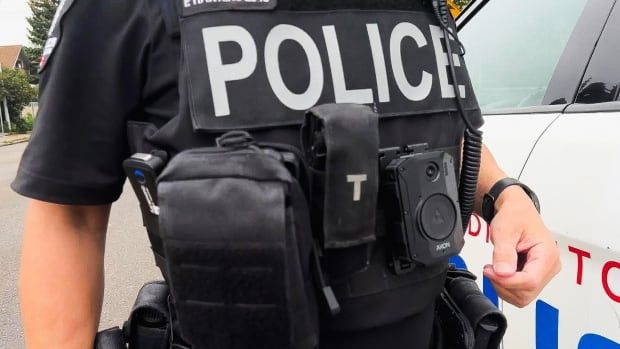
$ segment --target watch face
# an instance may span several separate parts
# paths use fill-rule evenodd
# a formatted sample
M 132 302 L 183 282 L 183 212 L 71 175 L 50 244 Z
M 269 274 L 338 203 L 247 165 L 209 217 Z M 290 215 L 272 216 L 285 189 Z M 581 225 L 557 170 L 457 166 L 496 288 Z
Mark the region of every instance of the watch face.
M 488 194 L 485 194 L 483 199 L 482 208 L 482 213 L 483 217 L 487 222 L 488 224 L 493 218 L 495 213 L 494 202 L 494 198 Z

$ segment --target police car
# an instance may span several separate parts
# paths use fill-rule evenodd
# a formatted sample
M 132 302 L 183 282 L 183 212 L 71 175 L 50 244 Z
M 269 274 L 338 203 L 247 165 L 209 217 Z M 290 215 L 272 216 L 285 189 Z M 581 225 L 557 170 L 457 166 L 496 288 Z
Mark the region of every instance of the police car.
M 503 168 L 512 176 L 528 184 L 539 195 L 544 221 L 556 235 L 562 258 L 563 270 L 528 308 L 518 309 L 498 299 L 488 280 L 479 280 L 486 294 L 503 309 L 509 320 L 509 328 L 504 341 L 505 349 L 620 349 L 620 228 L 616 220 L 620 215 L 620 100 L 620 2 L 612 0 L 545 0 L 491 1 L 479 0 L 471 3 L 458 19 L 459 35 L 467 50 L 465 58 L 478 99 L 485 115 L 485 140 Z M 490 263 L 492 248 L 486 223 L 480 217 L 473 217 L 464 251 L 455 261 L 481 275 L 483 266 Z

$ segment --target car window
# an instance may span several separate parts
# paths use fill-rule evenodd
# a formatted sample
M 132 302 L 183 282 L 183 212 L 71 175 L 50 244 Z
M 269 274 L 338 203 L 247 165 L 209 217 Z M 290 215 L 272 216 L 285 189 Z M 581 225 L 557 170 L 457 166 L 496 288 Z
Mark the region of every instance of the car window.
M 575 102 L 578 103 L 593 103 L 610 102 L 618 99 L 620 92 L 620 65 L 618 62 L 620 55 L 620 7 L 617 2 L 599 39 L 587 69 L 583 77 Z
M 475 91 L 482 109 L 526 107 L 540 105 L 542 101 L 557 64 L 572 32 L 588 0 L 520 0 L 518 1 L 490 1 L 461 29 L 459 36 L 467 51 L 465 58 Z

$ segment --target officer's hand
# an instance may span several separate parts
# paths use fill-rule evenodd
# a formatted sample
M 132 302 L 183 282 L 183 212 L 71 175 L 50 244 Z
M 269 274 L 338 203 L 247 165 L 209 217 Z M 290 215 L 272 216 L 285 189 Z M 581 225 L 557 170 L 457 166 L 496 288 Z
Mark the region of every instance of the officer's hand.
M 485 266 L 484 273 L 492 282 L 501 298 L 518 307 L 524 307 L 533 301 L 552 278 L 560 271 L 561 267 L 557 245 L 551 233 L 546 227 L 530 199 L 520 187 L 514 186 L 507 189 L 501 194 L 496 203 L 497 214 L 490 224 L 491 234 L 491 239 L 494 245 L 493 264 Z

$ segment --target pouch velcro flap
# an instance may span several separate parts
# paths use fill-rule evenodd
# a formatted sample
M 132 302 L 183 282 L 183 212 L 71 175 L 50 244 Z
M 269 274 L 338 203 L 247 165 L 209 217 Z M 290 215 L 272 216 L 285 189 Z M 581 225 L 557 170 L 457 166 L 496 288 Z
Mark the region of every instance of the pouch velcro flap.
M 183 156 L 176 156 L 163 171 L 158 180 L 160 182 L 166 182 L 182 180 L 193 180 L 197 179 L 225 177 L 251 178 L 263 181 L 278 181 L 291 183 L 293 180 L 289 172 L 280 163 L 278 159 L 252 150 L 239 150 L 232 152 L 227 152 L 217 148 L 198 148 L 200 149 L 190 150 L 183 152 Z
M 325 144 L 325 164 L 323 177 L 322 200 L 322 224 L 325 248 L 345 248 L 375 241 L 376 204 L 378 192 L 378 170 L 377 159 L 379 146 L 378 115 L 367 106 L 356 104 L 327 104 L 313 108 L 308 112 L 304 126 L 304 143 L 315 136 L 317 131 L 315 126 L 320 125 Z

